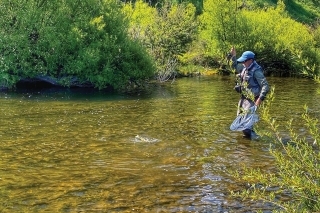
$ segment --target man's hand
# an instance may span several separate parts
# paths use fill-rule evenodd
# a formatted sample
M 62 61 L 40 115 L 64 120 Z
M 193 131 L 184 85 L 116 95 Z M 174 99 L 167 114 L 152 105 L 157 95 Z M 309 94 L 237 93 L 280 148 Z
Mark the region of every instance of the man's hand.
M 262 100 L 259 98 L 255 101 L 255 105 L 258 106 L 261 104 Z
M 233 57 L 237 56 L 236 55 L 236 51 L 234 46 L 233 46 L 230 51 L 230 55 Z

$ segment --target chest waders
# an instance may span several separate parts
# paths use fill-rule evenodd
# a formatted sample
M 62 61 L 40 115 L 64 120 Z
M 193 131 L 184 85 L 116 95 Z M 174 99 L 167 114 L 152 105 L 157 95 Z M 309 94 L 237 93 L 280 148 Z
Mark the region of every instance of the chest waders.
M 255 102 L 258 98 L 260 93 L 260 87 L 257 81 L 254 77 L 254 74 L 256 70 L 260 68 L 260 66 L 256 64 L 253 64 L 253 67 L 248 70 L 245 68 L 240 74 L 240 99 L 238 103 L 238 108 L 237 115 L 239 115 L 240 114 L 242 110 L 247 110 L 254 105 L 254 100 Z M 251 104 L 246 103 L 245 105 L 244 103 L 245 101 L 250 103 Z M 252 95 L 247 95 L 250 94 Z
M 238 110 L 236 115 L 241 116 L 240 113 L 245 114 L 244 117 L 248 114 L 255 115 L 253 116 L 248 119 L 253 121 L 251 122 L 247 122 L 248 125 L 242 130 L 244 136 L 252 138 L 255 134 L 254 130 L 253 132 L 253 124 L 257 122 L 259 119 L 255 112 L 256 111 L 247 113 L 249 112 L 246 111 L 251 111 L 250 109 L 255 106 L 255 102 L 259 97 L 261 91 L 260 86 L 254 76 L 256 70 L 260 69 L 260 66 L 254 62 L 254 63 L 251 68 L 250 67 L 248 71 L 246 68 L 242 71 L 240 75 L 241 95 L 238 105 Z

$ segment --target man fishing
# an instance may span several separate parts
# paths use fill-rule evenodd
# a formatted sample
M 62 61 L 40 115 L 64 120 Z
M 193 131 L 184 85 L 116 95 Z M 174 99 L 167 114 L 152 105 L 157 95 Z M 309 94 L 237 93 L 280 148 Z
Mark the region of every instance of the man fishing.
M 240 58 L 236 59 L 236 51 L 234 47 L 230 51 L 229 57 L 233 60 L 233 66 L 239 74 L 237 74 L 238 80 L 237 84 L 234 89 L 241 94 L 241 97 L 238 104 L 238 116 L 240 112 L 246 112 L 254 107 L 258 107 L 262 102 L 265 98 L 270 89 L 268 82 L 263 73 L 261 66 L 256 62 L 254 53 L 250 51 L 245 51 Z M 248 138 L 255 139 L 259 136 L 254 132 L 253 128 L 253 124 L 248 126 L 244 129 L 242 131 L 245 137 L 250 137 Z

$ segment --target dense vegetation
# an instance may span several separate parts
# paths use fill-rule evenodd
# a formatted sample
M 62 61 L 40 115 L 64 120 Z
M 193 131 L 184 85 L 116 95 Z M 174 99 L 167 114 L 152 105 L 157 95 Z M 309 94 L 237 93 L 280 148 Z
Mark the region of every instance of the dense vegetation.
M 155 60 L 157 67 L 156 73 L 157 77 L 160 81 L 164 81 L 175 75 L 176 68 L 178 57 L 188 51 L 189 44 L 196 39 L 197 27 L 197 23 L 195 15 L 195 7 L 191 4 L 175 4 L 175 5 L 167 3 L 158 9 L 148 6 L 148 4 L 138 0 L 134 5 L 126 5 L 125 11 L 130 21 L 130 29 L 129 31 L 132 38 L 141 42 L 147 49 L 149 53 Z
M 0 75 L 1 85 L 11 87 L 20 79 L 41 76 L 47 76 L 66 86 L 71 85 L 75 82 L 91 84 L 98 88 L 111 87 L 117 89 L 124 89 L 131 85 L 142 85 L 145 80 L 155 77 L 162 82 L 179 74 L 186 75 L 207 70 L 222 68 L 229 73 L 226 55 L 231 46 L 235 46 L 238 53 L 250 49 L 256 53 L 259 61 L 268 73 L 273 75 L 318 77 L 320 60 L 320 25 L 318 21 L 320 14 L 318 1 L 309 0 L 281 1 L 270 0 L 248 1 L 241 2 L 236 0 L 174 0 L 144 1 L 90 0 L 69 2 L 65 1 L 54 2 L 47 0 L 16 1 L 0 0 L 1 27 L 0 34 L 1 38 L 0 49 L 1 62 L 0 67 Z
M 319 75 L 319 66 L 320 58 L 318 45 L 319 28 L 316 18 L 319 13 L 301 13 L 301 22 L 293 20 L 299 8 L 290 1 L 286 4 L 280 0 L 277 5 L 272 2 L 251 2 L 241 3 L 236 1 L 206 0 L 201 3 L 201 14 L 195 17 L 192 14 L 200 8 L 192 9 L 192 4 L 187 1 L 178 5 L 171 3 L 163 3 L 161 8 L 157 9 L 140 0 L 128 5 L 132 8 L 128 16 L 131 22 L 130 26 L 131 30 L 136 35 L 131 36 L 141 41 L 157 62 L 157 74 L 165 72 L 167 77 L 174 75 L 176 70 L 181 74 L 188 74 L 194 71 L 199 71 L 201 66 L 207 69 L 222 67 L 226 69 L 228 64 L 225 57 L 231 46 L 235 46 L 238 52 L 250 49 L 256 53 L 259 61 L 270 74 L 282 76 L 304 75 L 310 77 L 315 77 Z M 166 56 L 167 60 L 159 60 L 159 41 L 167 45 L 160 44 L 162 51 Z M 304 23 L 303 20 L 309 20 L 309 24 Z M 288 13 L 287 6 L 291 9 Z
M 33 0 L 29 1 L 19 0 L 14 1 L 6 0 L 0 0 L 1 11 L 0 32 L 1 43 L 0 47 L 1 61 L 0 66 L 2 83 L 11 86 L 21 78 L 40 76 L 49 76 L 64 85 L 68 85 L 75 81 L 82 83 L 88 82 L 99 88 L 110 86 L 116 89 L 121 89 L 129 84 L 127 82 L 136 82 L 153 76 L 153 62 L 143 47 L 138 43 L 129 38 L 127 31 L 128 27 L 128 22 L 122 12 L 122 6 L 118 1 L 112 0 L 97 1 L 93 0 L 79 1 L 65 1 Z
M 201 18 L 202 29 L 200 34 L 201 42 L 207 44 L 206 51 L 207 57 L 212 58 L 223 58 L 227 48 L 234 45 L 238 49 L 240 53 L 246 50 L 251 50 L 256 53 L 258 60 L 269 73 L 280 75 L 297 75 L 317 76 L 319 73 L 319 50 L 315 45 L 315 37 L 317 30 L 312 31 L 309 26 L 296 21 L 290 18 L 285 10 L 286 6 L 283 2 L 279 1 L 277 7 L 268 7 L 261 9 L 244 9 L 246 8 L 254 8 L 254 5 L 246 4 L 243 9 L 239 10 L 239 7 L 232 1 L 227 2 L 223 1 L 204 1 L 204 11 L 200 18 Z

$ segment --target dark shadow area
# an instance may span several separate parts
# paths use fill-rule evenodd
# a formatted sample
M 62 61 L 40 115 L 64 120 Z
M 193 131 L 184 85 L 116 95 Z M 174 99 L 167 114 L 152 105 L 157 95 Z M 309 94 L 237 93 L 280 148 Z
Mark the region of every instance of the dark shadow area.
M 307 10 L 306 8 L 299 4 L 294 1 L 287 1 L 286 5 L 286 9 L 291 18 L 296 20 L 300 22 L 307 23 L 311 23 L 318 17 L 317 14 Z

